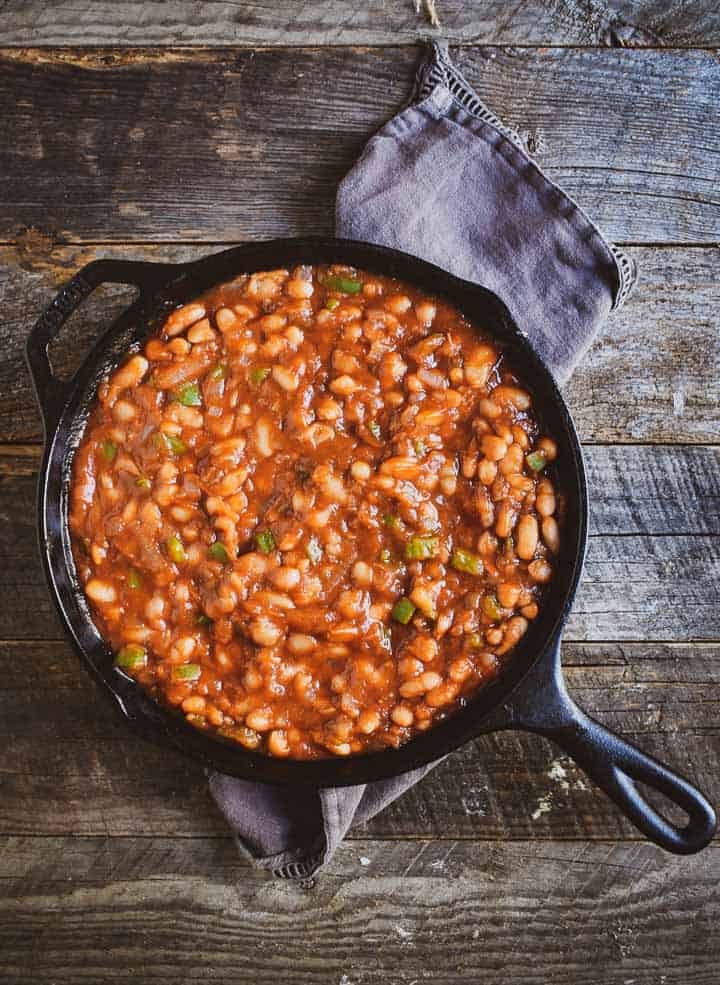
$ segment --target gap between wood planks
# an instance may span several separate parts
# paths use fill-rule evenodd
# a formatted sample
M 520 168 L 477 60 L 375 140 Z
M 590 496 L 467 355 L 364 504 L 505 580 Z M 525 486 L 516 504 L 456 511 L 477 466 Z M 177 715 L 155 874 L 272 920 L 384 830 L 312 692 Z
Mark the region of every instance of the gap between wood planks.
M 451 49 L 477 49 L 508 52 L 541 52 L 571 50 L 609 53 L 613 51 L 678 53 L 715 52 L 720 51 L 720 43 L 695 43 L 685 47 L 674 44 L 664 45 L 661 41 L 641 45 L 585 44 L 578 42 L 527 43 L 497 42 L 457 39 L 440 31 L 427 30 L 409 39 L 391 37 L 380 41 L 311 43 L 281 44 L 250 42 L 246 44 L 227 42 L 213 44 L 176 41 L 165 45 L 158 41 L 103 45 L 97 42 L 82 44 L 49 42 L 31 45 L 9 42 L 0 43 L 0 57 L 44 61 L 50 52 L 54 61 L 61 60 L 67 63 L 79 62 L 87 67 L 90 63 L 89 54 L 94 54 L 101 67 L 117 66 L 122 60 L 143 61 L 158 61 L 168 59 L 174 55 L 185 57 L 189 53 L 200 56 L 221 51 L 236 52 L 269 52 L 288 53 L 343 50 L 356 53 L 394 48 L 401 49 L 419 48 L 430 42 L 446 42 Z
M 247 245 L 249 240 L 210 240 L 194 239 L 126 240 L 102 240 L 48 237 L 43 243 L 43 248 L 50 252 L 57 248 L 69 247 L 88 248 L 109 248 L 116 249 L 125 245 L 130 249 L 174 247 L 201 248 L 224 250 Z M 690 242 L 666 240 L 660 242 L 614 238 L 613 243 L 616 247 L 655 250 L 692 250 L 703 251 L 720 247 L 720 238 L 716 240 Z M 33 226 L 13 239 L 0 239 L 0 248 L 7 247 L 15 248 L 24 244 L 23 235 L 33 231 Z M 250 241 L 259 244 L 267 240 Z M 307 238 L 298 234 L 298 238 Z
M 720 442 L 706 441 L 676 441 L 678 442 L 644 440 L 639 442 L 623 441 L 599 441 L 590 439 L 581 441 L 582 447 L 605 447 L 609 448 L 626 447 L 638 449 L 643 447 L 662 448 L 685 448 L 689 449 L 704 448 L 716 449 L 720 447 Z M 28 443 L 7 441 L 0 444 L 0 458 L 13 456 L 31 459 L 39 461 L 44 447 L 43 442 L 36 442 Z
M 453 836 L 418 834 L 378 835 L 351 828 L 344 838 L 343 843 L 354 842 L 399 844 L 411 842 L 418 843 L 424 842 L 430 845 L 459 843 L 491 847 L 500 844 L 549 844 L 556 843 L 599 846 L 614 846 L 626 844 L 654 846 L 654 843 L 638 834 L 620 835 L 614 838 L 596 838 L 588 836 L 567 836 L 559 835 L 547 836 L 539 832 L 531 836 L 513 835 L 499 835 L 494 838 L 457 834 Z M 105 834 L 68 834 L 64 831 L 57 833 L 25 833 L 19 834 L 5 833 L 0 835 L 0 845 L 12 839 L 39 841 L 60 839 L 74 841 L 120 841 L 157 841 L 162 838 L 187 842 L 234 841 L 234 836 L 228 829 L 228 833 L 186 834 L 177 831 L 163 837 L 156 833 L 116 834 L 109 831 Z M 720 835 L 716 835 L 710 845 L 720 843 Z M 13 878 L 0 875 L 0 885 L 3 880 Z
M 0 640 L 0 647 L 9 646 L 15 647 L 60 646 L 68 645 L 68 637 L 64 635 L 35 639 L 17 638 Z M 648 645 L 659 646 L 685 646 L 697 649 L 714 648 L 720 643 L 720 638 L 709 638 L 688 638 L 681 641 L 670 639 L 654 639 L 647 641 Z M 591 673 L 599 668 L 616 666 L 611 663 L 607 664 L 600 662 L 594 664 L 576 663 L 571 660 L 563 659 L 562 664 L 563 668 L 578 673 L 585 671 Z M 592 645 L 598 647 L 606 647 L 621 646 L 642 641 L 622 639 L 609 639 L 600 641 L 592 640 Z M 677 681 L 664 681 L 652 680 L 652 687 L 673 687 L 677 685 Z M 563 638 L 563 642 L 571 645 L 580 646 L 587 642 L 583 639 Z M 707 729 L 699 729 L 697 734 L 703 734 Z M 705 699 L 699 696 L 698 703 L 702 703 Z M 685 730 L 685 734 L 691 734 L 691 730 Z
M 581 441 L 581 447 L 603 448 L 622 448 L 626 447 L 637 449 L 644 447 L 652 448 L 691 449 L 720 449 L 720 443 L 712 441 L 655 441 L 647 439 L 638 442 L 626 441 L 599 441 L 590 439 Z M 2 458 L 16 457 L 39 463 L 41 458 L 44 446 L 43 442 L 30 443 L 6 441 L 0 444 L 0 474 L 19 474 L 14 470 L 7 473 L 3 473 Z M 661 536 L 656 533 L 652 536 Z
M 658 646 L 671 646 L 675 649 L 684 648 L 716 648 L 720 639 L 697 638 L 689 638 L 681 640 L 673 639 L 654 639 L 647 641 L 647 645 Z M 68 644 L 67 637 L 62 636 L 32 639 L 25 638 L 0 639 L 0 647 L 8 645 L 15 647 L 45 646 L 55 644 Z M 575 646 L 610 647 L 636 646 L 641 645 L 644 641 L 623 639 L 585 640 L 569 640 L 563 641 Z M 591 669 L 604 666 L 615 666 L 611 663 L 607 664 L 602 662 L 592 664 L 585 662 L 576 663 L 571 660 L 563 659 L 563 666 L 581 670 L 585 668 Z M 653 681 L 653 686 L 665 683 L 676 683 L 672 682 Z

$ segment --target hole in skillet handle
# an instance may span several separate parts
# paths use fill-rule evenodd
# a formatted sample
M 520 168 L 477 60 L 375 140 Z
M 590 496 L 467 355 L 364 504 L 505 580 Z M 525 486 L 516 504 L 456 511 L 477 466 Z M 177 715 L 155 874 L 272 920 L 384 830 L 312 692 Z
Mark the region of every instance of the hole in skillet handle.
M 560 657 L 560 635 L 558 635 L 503 706 L 488 721 L 487 730 L 514 729 L 530 731 L 549 738 L 568 754 L 615 803 L 623 813 L 647 838 L 671 853 L 685 855 L 699 852 L 709 844 L 715 832 L 717 823 L 715 811 L 704 795 L 683 777 L 638 749 L 585 714 L 574 702 L 567 691 L 562 673 Z M 658 792 L 686 813 L 688 820 L 684 826 L 677 826 L 662 816 L 640 791 L 638 783 Z
M 51 368 L 55 379 L 64 384 L 73 378 L 96 343 L 120 317 L 128 309 L 137 302 L 141 290 L 135 285 L 101 283 L 69 316 L 49 344 L 47 350 Z
M 50 435 L 58 421 L 72 387 L 72 378 L 60 379 L 53 373 L 48 348 L 72 314 L 97 287 L 104 283 L 125 284 L 139 288 L 141 297 L 178 274 L 183 265 L 110 259 L 100 259 L 84 266 L 56 296 L 32 328 L 26 343 L 26 357 L 43 420 L 46 439 Z

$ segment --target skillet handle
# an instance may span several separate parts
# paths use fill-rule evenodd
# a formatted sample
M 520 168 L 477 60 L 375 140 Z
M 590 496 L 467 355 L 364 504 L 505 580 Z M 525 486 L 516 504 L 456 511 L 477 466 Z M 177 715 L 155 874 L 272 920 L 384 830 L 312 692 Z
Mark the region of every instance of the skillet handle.
M 682 776 L 638 749 L 585 714 L 574 702 L 568 693 L 562 674 L 560 658 L 560 639 L 559 635 L 497 714 L 491 728 L 528 730 L 551 739 L 577 763 L 616 804 L 629 820 L 648 838 L 669 852 L 684 855 L 698 852 L 708 845 L 716 830 L 716 813 L 706 798 Z M 680 828 L 666 820 L 645 798 L 637 786 L 638 781 L 657 790 L 688 814 L 688 823 Z
M 59 418 L 72 385 L 70 381 L 62 381 L 54 376 L 48 354 L 48 347 L 69 317 L 92 292 L 95 288 L 104 283 L 118 283 L 135 285 L 140 288 L 141 295 L 167 281 L 170 275 L 179 271 L 182 265 L 127 260 L 101 259 L 84 266 L 59 293 L 45 310 L 33 327 L 26 342 L 26 357 L 41 411 L 46 435 L 50 432 Z

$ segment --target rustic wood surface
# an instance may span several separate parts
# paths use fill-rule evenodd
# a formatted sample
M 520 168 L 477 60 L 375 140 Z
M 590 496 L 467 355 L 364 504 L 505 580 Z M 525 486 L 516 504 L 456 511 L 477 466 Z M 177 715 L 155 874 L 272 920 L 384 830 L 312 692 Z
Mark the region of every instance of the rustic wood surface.
M 537 0 L 467 2 L 463 0 L 435 0 L 442 31 L 432 30 L 422 0 L 418 14 L 413 0 L 365 0 L 361 3 L 348 3 L 341 0 L 255 0 L 251 3 L 225 2 L 198 2 L 148 3 L 144 0 L 87 2 L 72 0 L 4 0 L 0 25 L 0 45 L 175 45 L 184 44 L 260 46 L 413 44 L 420 37 L 442 37 L 455 44 L 527 45 L 710 46 L 720 43 L 720 11 L 715 4 L 700 0 L 669 3 L 665 0 L 553 0 L 552 4 Z
M 21 353 L 29 327 L 62 283 L 91 258 L 109 256 L 180 261 L 248 239 L 331 231 L 334 189 L 370 134 L 395 112 L 411 90 L 419 36 L 442 36 L 460 45 L 455 59 L 489 104 L 519 131 L 538 160 L 637 261 L 641 282 L 625 308 L 613 315 L 567 391 L 586 451 L 592 505 L 589 559 L 562 650 L 570 692 L 593 716 L 683 772 L 720 803 L 720 130 L 718 126 L 720 10 L 711 0 L 569 0 L 471 3 L 437 0 L 443 29 L 434 32 L 410 0 L 223 3 L 10 2 L 0 3 L 0 203 L 0 598 L 0 983 L 208 982 L 418 985 L 422 982 L 542 985 L 716 985 L 720 843 L 695 858 L 676 859 L 649 845 L 575 766 L 550 743 L 517 732 L 484 736 L 451 756 L 403 798 L 350 836 L 313 890 L 272 881 L 238 855 L 196 765 L 136 739 L 90 681 L 61 632 L 39 569 L 32 504 L 42 434 Z M 128 302 L 128 291 L 114 287 L 99 290 L 67 327 L 52 353 L 57 371 L 70 374 L 96 336 Z
M 443 840 L 402 842 L 354 841 L 341 847 L 332 869 L 312 892 L 264 879 L 240 860 L 227 840 L 160 838 L 44 838 L 40 857 L 36 839 L 10 838 L 5 858 L 8 899 L 0 902 L 0 949 L 13 985 L 118 981 L 182 983 L 199 982 L 269 985 L 279 982 L 390 985 L 497 981 L 528 985 L 626 985 L 630 983 L 717 985 L 717 953 L 712 944 L 720 917 L 719 848 L 688 860 L 673 859 L 647 844 L 477 844 Z
M 250 49 L 6 49 L 0 52 L 0 96 L 4 126 L 13 138 L 0 143 L 0 164 L 6 208 L 0 214 L 0 241 L 13 241 L 31 226 L 53 240 L 103 242 L 178 240 L 215 242 L 332 230 L 335 187 L 355 159 L 367 138 L 397 110 L 410 93 L 418 54 L 415 48 Z M 539 164 L 588 210 L 612 239 L 624 242 L 717 243 L 720 136 L 715 120 L 720 90 L 720 63 L 715 52 L 562 48 L 558 49 L 460 48 L 456 62 L 480 90 L 490 106 L 525 137 Z

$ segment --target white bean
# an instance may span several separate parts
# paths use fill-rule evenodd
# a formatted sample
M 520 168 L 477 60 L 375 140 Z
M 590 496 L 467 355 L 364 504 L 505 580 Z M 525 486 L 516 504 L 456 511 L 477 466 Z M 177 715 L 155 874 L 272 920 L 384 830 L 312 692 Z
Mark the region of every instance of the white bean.
M 85 593 L 92 601 L 103 604 L 109 604 L 116 601 L 117 595 L 115 588 L 108 582 L 95 578 L 91 578 L 85 586 Z

